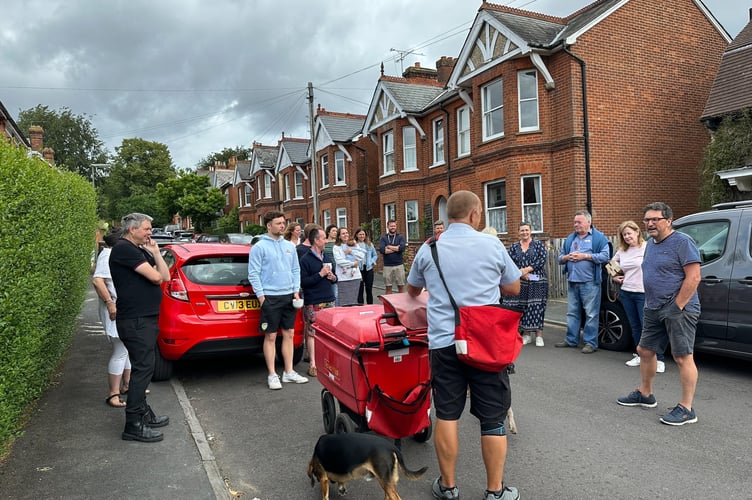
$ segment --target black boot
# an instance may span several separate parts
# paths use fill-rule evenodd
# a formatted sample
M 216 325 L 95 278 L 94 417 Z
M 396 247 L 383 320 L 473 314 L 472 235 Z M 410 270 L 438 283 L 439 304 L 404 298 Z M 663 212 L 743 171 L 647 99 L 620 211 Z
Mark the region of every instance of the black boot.
M 145 423 L 145 418 L 136 421 L 128 422 L 127 420 L 122 436 L 122 440 L 131 440 L 143 442 L 156 442 L 164 440 L 162 432 L 155 430 Z
M 169 417 L 164 415 L 158 417 L 154 412 L 149 405 L 147 412 L 144 416 L 144 420 L 145 424 L 152 428 L 156 428 L 163 427 L 169 424 Z

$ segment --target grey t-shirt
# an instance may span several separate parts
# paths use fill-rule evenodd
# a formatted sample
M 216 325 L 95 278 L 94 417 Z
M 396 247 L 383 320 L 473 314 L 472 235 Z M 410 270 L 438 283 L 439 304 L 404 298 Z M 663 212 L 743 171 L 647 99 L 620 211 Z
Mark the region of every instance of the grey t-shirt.
M 684 265 L 701 262 L 700 254 L 692 238 L 682 233 L 675 231 L 658 244 L 652 239 L 648 240 L 642 265 L 645 294 L 645 307 L 652 309 L 657 309 L 674 300 L 680 289 L 685 278 Z M 686 312 L 700 313 L 700 303 L 696 291 L 685 307 Z

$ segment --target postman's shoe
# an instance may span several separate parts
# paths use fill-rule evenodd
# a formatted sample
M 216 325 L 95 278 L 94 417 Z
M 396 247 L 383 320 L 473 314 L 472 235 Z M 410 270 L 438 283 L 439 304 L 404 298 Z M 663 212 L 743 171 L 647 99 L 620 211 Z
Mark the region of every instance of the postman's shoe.
M 150 406 L 147 412 L 144 416 L 144 423 L 150 427 L 155 428 L 163 427 L 169 424 L 169 417 L 165 415 L 157 416 L 151 408 Z
M 144 442 L 157 442 L 163 440 L 163 432 L 155 430 L 151 427 L 145 424 L 143 420 L 132 422 L 126 422 L 122 437 L 123 440 L 130 440 Z

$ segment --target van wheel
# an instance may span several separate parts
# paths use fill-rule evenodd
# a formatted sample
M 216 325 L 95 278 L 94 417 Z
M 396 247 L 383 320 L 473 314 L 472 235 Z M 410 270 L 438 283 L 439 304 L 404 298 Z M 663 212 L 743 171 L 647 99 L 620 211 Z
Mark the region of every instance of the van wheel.
M 173 370 L 173 361 L 165 359 L 160 352 L 158 346 L 155 346 L 155 354 L 154 371 L 152 377 L 152 381 L 163 381 L 168 380 L 171 378 Z
M 599 347 L 605 350 L 620 351 L 624 351 L 628 349 L 633 345 L 632 332 L 625 312 L 621 304 L 614 302 L 602 301 L 599 313 L 599 328 L 598 335 Z

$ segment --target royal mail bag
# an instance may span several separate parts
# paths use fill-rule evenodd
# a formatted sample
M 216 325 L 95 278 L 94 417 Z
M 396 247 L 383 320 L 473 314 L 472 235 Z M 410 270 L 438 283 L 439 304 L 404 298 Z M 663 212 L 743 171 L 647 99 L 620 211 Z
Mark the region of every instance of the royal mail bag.
M 522 315 L 521 311 L 497 305 L 466 306 L 458 307 L 447 285 L 439 264 L 435 239 L 430 242 L 432 256 L 455 312 L 455 346 L 458 358 L 464 363 L 484 371 L 499 372 L 515 361 L 521 350 L 523 343 L 522 338 L 518 331 L 519 322 Z

